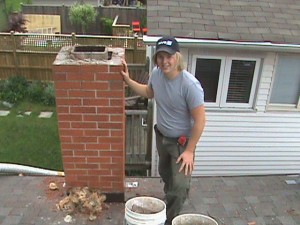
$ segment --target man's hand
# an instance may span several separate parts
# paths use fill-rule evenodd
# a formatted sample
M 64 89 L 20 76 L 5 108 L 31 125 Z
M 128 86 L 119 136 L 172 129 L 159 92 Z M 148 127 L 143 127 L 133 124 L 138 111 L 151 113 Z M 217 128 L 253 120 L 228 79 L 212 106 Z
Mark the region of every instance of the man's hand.
M 121 59 L 121 62 L 123 66 L 123 70 L 121 72 L 122 77 L 123 75 L 123 80 L 127 83 L 130 79 L 129 73 L 128 71 L 128 67 L 126 61 L 123 59 Z
M 178 158 L 176 162 L 176 163 L 180 163 L 178 162 L 182 161 L 179 171 L 180 172 L 184 170 L 185 175 L 191 175 L 193 170 L 194 170 L 194 153 L 193 151 L 185 150 Z

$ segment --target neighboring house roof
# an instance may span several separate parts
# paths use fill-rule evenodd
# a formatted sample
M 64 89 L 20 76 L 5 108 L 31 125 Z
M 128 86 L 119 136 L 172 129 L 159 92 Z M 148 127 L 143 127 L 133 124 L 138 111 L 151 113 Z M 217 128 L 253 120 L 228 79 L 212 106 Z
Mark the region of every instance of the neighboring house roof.
M 283 1 L 279 0 L 192 0 L 147 0 L 147 24 L 149 36 L 156 36 L 171 35 L 177 37 L 182 37 L 202 39 L 219 40 L 245 41 L 250 42 L 266 42 L 296 44 L 300 44 L 300 0 L 287 0 Z

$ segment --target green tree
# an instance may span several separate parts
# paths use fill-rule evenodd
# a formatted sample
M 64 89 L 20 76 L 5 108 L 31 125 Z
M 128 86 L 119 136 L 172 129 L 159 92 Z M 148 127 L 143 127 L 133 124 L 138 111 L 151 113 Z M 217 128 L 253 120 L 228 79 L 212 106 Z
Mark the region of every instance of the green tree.
M 11 26 L 8 24 L 12 21 L 9 21 L 9 17 L 10 17 L 12 13 L 17 13 L 21 12 L 21 7 L 22 3 L 25 4 L 31 4 L 32 2 L 32 0 L 0 0 L 0 32 L 6 32 L 9 28 L 7 27 Z
M 112 28 L 113 20 L 109 18 L 101 18 L 102 24 L 103 22 L 104 30 L 105 31 L 107 35 L 112 35 Z
M 7 0 L 5 1 L 6 5 L 6 9 L 7 15 L 8 15 L 12 13 L 21 12 L 21 5 L 24 4 L 31 4 L 32 2 L 32 0 Z
M 69 13 L 69 19 L 71 23 L 75 25 L 79 25 L 81 28 L 82 33 L 85 34 L 89 25 L 95 22 L 97 16 L 97 12 L 91 4 L 83 4 L 77 3 L 72 6 L 71 7 Z

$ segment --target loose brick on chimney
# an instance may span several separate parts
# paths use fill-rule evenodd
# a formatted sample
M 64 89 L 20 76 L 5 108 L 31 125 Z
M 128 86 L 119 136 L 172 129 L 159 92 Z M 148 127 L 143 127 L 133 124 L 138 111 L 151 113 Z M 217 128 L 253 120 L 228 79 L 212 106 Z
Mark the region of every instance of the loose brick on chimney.
M 125 160 L 125 99 L 124 84 L 120 72 L 122 69 L 121 60 L 124 56 L 124 48 L 109 49 L 113 52 L 111 60 L 75 60 L 70 57 L 70 50 L 66 47 L 59 52 L 53 65 L 53 75 L 55 86 L 59 130 L 63 163 L 65 175 L 65 180 L 68 187 L 82 187 L 87 186 L 91 188 L 98 188 L 104 193 L 113 201 L 124 201 Z

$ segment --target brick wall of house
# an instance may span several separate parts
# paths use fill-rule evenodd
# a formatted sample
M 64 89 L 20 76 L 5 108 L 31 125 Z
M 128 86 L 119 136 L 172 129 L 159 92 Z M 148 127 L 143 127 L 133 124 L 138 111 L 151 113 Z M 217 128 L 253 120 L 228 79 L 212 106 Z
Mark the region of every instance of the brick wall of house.
M 84 64 L 76 65 L 68 64 L 64 65 L 60 63 L 54 65 L 53 69 L 54 73 L 54 80 L 56 92 L 56 102 L 63 163 L 66 183 L 68 187 L 87 186 L 93 188 L 99 188 L 103 193 L 120 194 L 124 194 L 125 164 L 125 125 L 124 84 L 120 74 L 122 67 L 120 64 Z

